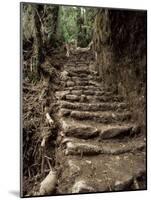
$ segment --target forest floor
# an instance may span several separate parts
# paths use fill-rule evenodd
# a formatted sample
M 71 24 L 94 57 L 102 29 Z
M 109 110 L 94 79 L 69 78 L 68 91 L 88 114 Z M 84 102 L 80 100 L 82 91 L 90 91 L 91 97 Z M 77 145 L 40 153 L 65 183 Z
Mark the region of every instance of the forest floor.
M 27 79 L 23 84 L 24 96 L 24 134 L 23 138 L 24 150 L 24 181 L 23 186 L 25 195 L 39 195 L 81 193 L 111 191 L 146 189 L 146 139 L 144 133 L 142 133 L 138 123 L 133 120 L 127 103 L 123 97 L 101 83 L 97 74 L 94 70 L 94 61 L 92 53 L 88 51 L 83 52 L 79 49 L 72 54 L 67 58 L 56 53 L 53 58 L 48 58 L 45 65 L 51 66 L 51 62 L 56 71 L 50 71 L 48 76 L 52 74 L 51 78 L 41 80 L 38 84 L 28 83 Z M 47 112 L 54 122 L 53 126 L 49 124 L 46 117 Z M 55 175 L 49 174 L 49 170 L 55 172 Z M 43 138 L 46 138 L 44 146 L 42 144 Z
M 55 124 L 51 127 L 51 129 L 46 117 L 46 113 L 49 113 L 54 119 L 55 117 L 53 115 L 57 106 L 55 105 L 56 99 L 54 93 L 57 89 L 61 87 L 60 74 L 64 64 L 66 63 L 67 59 L 64 51 L 53 49 L 48 54 L 43 65 L 47 74 L 47 77 L 43 77 L 37 81 L 33 81 L 33 75 L 30 56 L 31 51 L 25 52 L 24 58 L 23 69 L 23 81 L 22 85 L 23 89 L 23 135 L 22 139 L 23 149 L 23 158 L 22 162 L 23 170 L 23 195 L 26 196 L 34 195 L 39 189 L 39 185 L 42 180 L 47 174 L 50 170 L 49 161 L 53 167 L 55 163 L 53 159 L 55 151 L 55 144 L 56 136 L 58 132 L 58 126 L 55 119 Z M 49 139 L 46 143 L 46 145 L 43 149 L 42 144 L 43 138 Z M 47 159 L 51 157 L 52 160 Z

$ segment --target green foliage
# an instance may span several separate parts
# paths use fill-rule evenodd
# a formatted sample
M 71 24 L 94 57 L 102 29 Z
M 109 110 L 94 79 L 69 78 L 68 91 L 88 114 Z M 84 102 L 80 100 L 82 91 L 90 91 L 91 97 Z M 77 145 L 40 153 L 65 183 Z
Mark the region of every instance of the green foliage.
M 65 42 L 70 42 L 74 40 L 78 40 L 78 45 L 82 47 L 83 46 L 87 46 L 89 42 L 90 42 L 92 38 L 93 28 L 94 19 L 96 11 L 96 9 L 79 7 L 74 7 L 60 6 L 59 16 L 58 25 L 58 33 L 60 38 Z
M 25 4 L 23 5 L 22 14 L 22 27 L 23 27 L 22 31 L 23 35 L 23 39 L 24 41 L 27 40 L 27 41 L 31 39 L 33 36 L 34 28 L 33 19 L 32 14 L 33 16 L 33 8 L 31 4 Z
M 93 28 L 94 20 L 96 13 L 96 9 L 94 8 L 85 8 L 81 7 L 79 8 L 78 9 L 77 23 L 78 31 L 77 37 L 78 39 L 78 45 L 82 47 L 86 47 L 90 42 L 92 40 Z
M 79 46 L 83 47 L 88 45 L 92 38 L 93 29 L 93 25 L 96 11 L 97 10 L 93 8 L 73 7 L 66 6 L 62 6 L 42 5 L 41 3 L 38 13 L 39 18 L 41 25 L 41 35 L 44 46 L 50 45 L 55 47 L 61 43 L 65 42 L 69 42 L 69 43 L 74 40 L 77 40 Z M 22 20 L 23 28 L 23 39 L 25 42 L 30 40 L 34 37 L 33 33 L 34 31 L 33 14 L 34 4 L 25 4 L 27 3 L 23 4 Z
M 63 41 L 67 42 L 71 42 L 71 40 L 75 39 L 77 36 L 77 30 L 78 32 L 77 28 L 76 19 L 77 15 L 76 8 L 72 7 L 61 6 L 60 8 L 59 17 L 58 33 Z

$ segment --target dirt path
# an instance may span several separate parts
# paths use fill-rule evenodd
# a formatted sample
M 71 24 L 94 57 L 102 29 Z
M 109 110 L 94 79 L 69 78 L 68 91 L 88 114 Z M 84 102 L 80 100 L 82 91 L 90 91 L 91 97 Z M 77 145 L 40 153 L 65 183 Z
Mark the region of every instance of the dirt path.
M 131 119 L 131 114 L 122 96 L 114 94 L 111 88 L 105 88 L 97 81 L 98 79 L 97 75 L 90 66 L 92 59 L 88 52 L 77 53 L 77 54 L 70 57 L 64 68 L 63 76 L 64 90 L 56 92 L 56 97 L 58 100 L 59 106 L 58 117 L 63 131 L 58 132 L 56 155 L 56 164 L 58 180 L 57 193 L 61 194 L 72 193 L 98 192 L 103 191 L 134 190 L 139 189 L 143 189 L 146 187 L 145 182 L 146 167 L 145 152 L 145 137 L 140 132 L 139 128 Z

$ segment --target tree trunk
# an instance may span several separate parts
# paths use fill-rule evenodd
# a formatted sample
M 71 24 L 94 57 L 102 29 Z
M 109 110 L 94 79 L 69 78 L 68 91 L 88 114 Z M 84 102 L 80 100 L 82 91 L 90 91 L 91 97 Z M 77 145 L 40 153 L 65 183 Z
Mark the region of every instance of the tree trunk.
M 33 16 L 34 32 L 34 41 L 33 50 L 34 48 L 33 55 L 33 63 L 32 61 L 33 67 L 33 71 L 36 79 L 37 78 L 38 78 L 40 74 L 39 71 L 40 66 L 41 62 L 42 54 L 42 44 L 41 29 L 41 25 L 39 13 L 40 7 L 39 5 L 34 5 L 33 8 Z
M 54 31 L 53 31 L 55 35 L 57 31 L 58 18 L 59 8 L 59 6 L 55 6 L 57 7 L 54 7 L 53 12 L 53 17 L 54 27 Z
M 77 45 L 80 46 L 81 46 L 81 41 L 82 37 L 81 39 L 82 31 L 82 23 L 81 12 L 81 8 L 78 8 L 77 13 L 77 25 L 78 29 L 77 34 Z

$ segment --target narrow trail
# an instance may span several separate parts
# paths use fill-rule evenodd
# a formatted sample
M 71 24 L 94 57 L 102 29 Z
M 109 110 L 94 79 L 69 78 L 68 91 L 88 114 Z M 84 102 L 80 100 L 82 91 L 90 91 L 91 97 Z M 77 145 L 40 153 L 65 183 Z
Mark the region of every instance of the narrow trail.
M 58 134 L 57 140 L 56 157 L 56 167 L 58 170 L 58 180 L 57 193 L 61 194 L 93 192 L 141 189 L 145 187 L 145 156 L 145 145 L 146 147 L 145 137 L 141 134 L 138 126 L 131 119 L 131 114 L 123 97 L 114 93 L 111 88 L 106 88 L 98 81 L 98 77 L 95 71 L 93 71 L 89 64 L 93 62 L 90 52 L 76 52 L 76 54 L 70 56 L 64 67 L 65 76 L 64 77 L 64 87 L 62 90 L 55 93 L 59 106 L 59 110 L 57 114 L 61 126 L 61 130 Z

